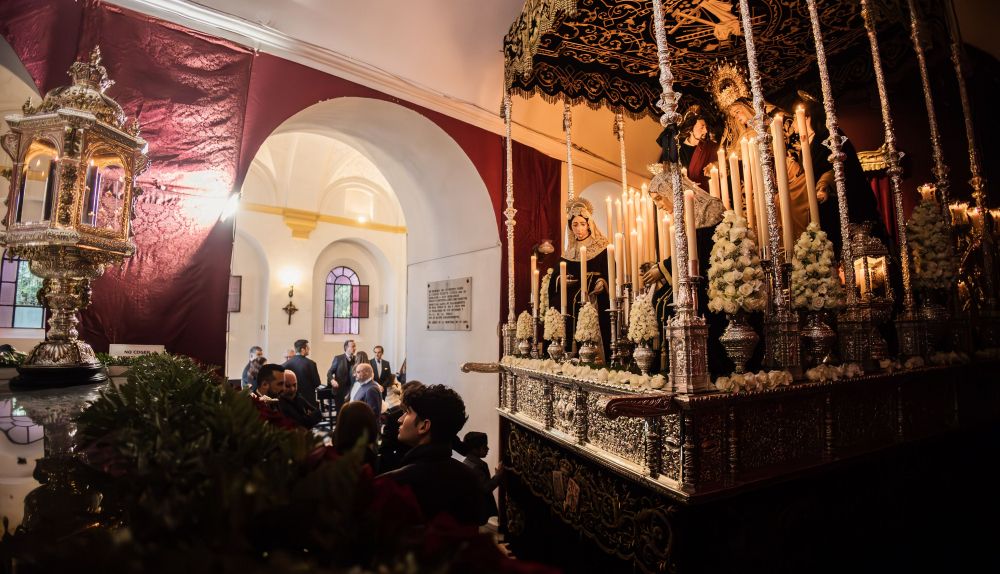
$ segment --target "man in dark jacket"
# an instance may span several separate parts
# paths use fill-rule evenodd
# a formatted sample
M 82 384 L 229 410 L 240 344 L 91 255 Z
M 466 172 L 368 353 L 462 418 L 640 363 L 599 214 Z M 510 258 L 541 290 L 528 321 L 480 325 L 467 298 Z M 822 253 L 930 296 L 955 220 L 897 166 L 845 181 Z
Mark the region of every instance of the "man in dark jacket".
M 403 396 L 404 413 L 400 420 L 399 440 L 413 447 L 403 458 L 403 467 L 380 476 L 411 488 L 422 511 L 425 520 L 429 521 L 439 514 L 446 513 L 463 525 L 484 525 L 488 518 L 481 503 L 486 493 L 476 474 L 466 465 L 452 457 L 452 444 L 458 432 L 466 422 L 467 417 L 463 400 L 455 391 L 443 385 L 411 387 Z
M 384 348 L 380 345 L 376 345 L 373 350 L 374 358 L 370 360 L 374 376 L 374 382 L 378 384 L 382 389 L 382 398 L 386 398 L 386 391 L 390 383 L 393 376 L 391 370 L 390 363 L 382 358 L 384 353 Z
M 318 409 L 316 394 L 316 389 L 322 384 L 319 376 L 317 364 L 308 357 L 310 349 L 308 340 L 301 339 L 294 342 L 294 348 L 297 354 L 285 362 L 284 367 L 294 372 L 298 382 L 300 396 L 314 409 Z
M 333 390 L 335 404 L 338 412 L 345 402 L 354 382 L 354 369 L 357 363 L 356 350 L 356 343 L 349 339 L 344 342 L 344 354 L 335 356 L 327 373 L 327 382 Z
M 284 391 L 279 397 L 278 409 L 285 416 L 303 428 L 311 429 L 321 420 L 322 416 L 319 410 L 311 406 L 303 397 L 298 394 L 298 388 L 297 377 L 291 369 L 286 369 L 283 374 L 285 383 Z

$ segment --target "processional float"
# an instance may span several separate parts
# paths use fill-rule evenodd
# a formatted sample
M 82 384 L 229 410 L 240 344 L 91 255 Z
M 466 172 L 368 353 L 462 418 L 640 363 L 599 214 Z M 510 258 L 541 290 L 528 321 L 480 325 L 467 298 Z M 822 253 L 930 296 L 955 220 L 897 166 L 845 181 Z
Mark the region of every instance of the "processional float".
M 602 516 L 579 517 L 566 513 L 571 497 L 548 481 L 545 465 L 570 452 L 620 474 L 671 501 L 687 504 L 799 468 L 810 467 L 909 440 L 928 428 L 955 428 L 955 410 L 937 403 L 960 391 L 943 370 L 981 375 L 996 358 L 993 251 L 995 228 L 980 170 L 964 82 L 957 25 L 949 18 L 953 66 L 961 88 L 975 208 L 952 204 L 922 43 L 920 11 L 912 0 L 905 23 L 873 10 L 870 1 L 808 2 L 798 16 L 780 12 L 771 1 L 714 2 L 697 9 L 679 2 L 628 3 L 529 0 L 504 41 L 507 67 L 504 113 L 507 155 L 506 192 L 508 319 L 504 329 L 504 359 L 495 367 L 467 363 L 467 368 L 500 371 L 499 411 L 506 429 L 505 462 L 565 520 L 597 541 L 615 534 L 601 531 Z M 542 308 L 532 259 L 531 303 L 519 317 L 515 294 L 515 194 L 511 158 L 512 93 L 563 103 L 569 200 L 574 200 L 571 103 L 612 109 L 621 162 L 622 197 L 607 200 L 610 244 L 609 285 L 612 329 L 607 360 L 601 365 L 574 349 L 568 310 Z M 898 251 L 849 218 L 844 146 L 826 54 L 857 46 L 874 71 L 885 144 L 877 154 L 889 180 Z M 837 211 L 840 263 L 827 261 L 832 247 L 819 227 L 811 162 L 805 160 L 811 223 L 798 239 L 790 233 L 785 134 L 799 136 L 802 157 L 809 158 L 809 131 L 802 111 L 770 115 L 764 87 L 776 90 L 817 70 L 826 127 Z M 920 68 L 928 114 L 935 183 L 921 189 L 923 201 L 907 223 L 900 159 L 879 42 L 879 25 L 905 27 L 912 33 L 888 38 L 897 57 L 907 40 Z M 747 100 L 753 137 L 719 152 L 706 191 L 696 187 L 678 160 L 681 103 L 691 102 L 721 68 L 730 81 L 717 89 Z M 656 167 L 649 191 L 669 198 L 671 223 L 663 226 L 659 210 L 649 228 L 650 212 L 628 183 L 623 117 L 658 117 L 666 135 L 666 161 Z M 656 333 L 653 348 L 662 350 L 664 371 L 652 376 L 642 308 L 652 289 L 643 283 L 642 264 L 653 265 L 667 252 L 674 311 Z M 699 296 L 720 288 L 719 229 L 737 236 L 726 249 L 745 250 L 749 293 L 730 309 L 721 298 L 699 309 Z M 689 196 L 721 199 L 713 254 L 695 253 L 693 213 L 706 211 Z M 709 373 L 707 316 L 727 314 L 731 325 L 720 341 L 734 364 L 730 371 Z M 981 256 L 981 268 L 942 269 L 945 247 Z M 742 370 L 759 337 L 763 339 L 762 371 Z M 763 308 L 767 312 L 758 333 L 743 318 Z M 653 250 L 636 262 L 630 235 Z M 714 23 L 711 37 L 689 29 L 699 19 Z M 950 336 L 957 324 L 974 325 L 976 336 Z M 616 234 L 622 214 L 638 227 Z M 679 82 L 691 95 L 686 101 L 675 88 Z M 892 350 L 885 337 L 893 331 L 898 342 Z M 771 26 L 777 14 L 794 21 Z M 551 341 L 549 359 L 540 331 Z M 828 29 L 837 32 L 833 42 L 823 39 Z M 902 292 L 890 280 L 898 272 Z

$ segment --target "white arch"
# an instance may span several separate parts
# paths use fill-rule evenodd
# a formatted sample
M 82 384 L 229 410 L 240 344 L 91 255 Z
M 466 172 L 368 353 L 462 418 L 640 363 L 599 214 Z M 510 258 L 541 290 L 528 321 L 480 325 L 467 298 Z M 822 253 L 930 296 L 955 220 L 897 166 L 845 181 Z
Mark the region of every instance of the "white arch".
M 407 257 L 409 264 L 500 245 L 500 239 L 488 191 L 474 165 L 458 144 L 438 126 L 417 112 L 393 103 L 366 98 L 344 97 L 318 103 L 289 118 L 271 134 L 302 132 L 326 135 L 350 144 L 377 165 L 396 194 L 409 227 L 412 222 L 434 223 L 438 228 L 435 233 L 409 234 Z
M 476 167 L 458 144 L 440 127 L 414 110 L 387 101 L 353 97 L 344 97 L 317 103 L 286 120 L 271 135 L 298 132 L 325 135 L 351 145 L 378 167 L 401 206 L 408 232 L 406 238 L 406 279 L 405 354 L 409 379 L 452 385 L 464 398 L 470 419 L 465 430 L 487 431 L 493 444 L 499 444 L 495 375 L 461 374 L 459 365 L 468 360 L 498 360 L 497 328 L 500 316 L 500 239 L 490 195 Z M 471 277 L 471 331 L 431 331 L 426 329 L 428 288 L 429 282 Z

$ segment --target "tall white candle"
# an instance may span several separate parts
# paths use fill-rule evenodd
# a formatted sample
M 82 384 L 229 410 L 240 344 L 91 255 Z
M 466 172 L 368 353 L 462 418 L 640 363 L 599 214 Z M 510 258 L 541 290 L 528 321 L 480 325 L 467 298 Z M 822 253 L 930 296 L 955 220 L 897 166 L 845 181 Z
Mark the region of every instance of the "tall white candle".
M 530 258 L 530 274 L 531 280 L 530 284 L 531 292 L 531 297 L 532 313 L 536 318 L 538 315 L 538 304 L 540 300 L 538 290 L 539 288 L 537 266 L 537 256 L 533 254 Z
M 626 244 L 628 245 L 629 253 L 629 269 L 631 274 L 633 258 L 638 256 L 634 249 L 635 243 L 633 234 L 631 232 L 635 227 L 635 204 L 630 193 L 627 203 L 626 226 Z
M 721 197 L 724 207 L 728 211 L 731 207 L 729 188 L 729 180 L 728 171 L 726 163 L 727 157 L 725 148 L 721 146 L 720 147 L 717 153 L 718 159 L 718 166 L 720 178 L 720 191 Z
M 638 247 L 638 251 L 643 254 L 644 251 L 644 245 L 643 234 L 639 233 L 637 237 Z M 641 277 L 641 263 L 645 261 L 644 257 L 640 257 L 639 262 L 636 267 L 637 267 L 637 275 L 640 279 L 639 281 L 640 285 L 645 284 Z
M 783 116 L 778 112 L 771 122 L 772 146 L 774 158 L 775 172 L 780 202 L 780 210 L 783 234 L 783 245 L 786 254 L 786 258 L 790 260 L 794 243 L 791 213 L 791 203 L 785 155 L 785 147 L 783 125 Z
M 567 292 L 568 288 L 567 265 L 567 261 L 560 261 L 560 310 L 563 315 L 567 315 Z
M 685 223 L 687 236 L 689 268 L 693 276 L 698 274 L 698 255 L 696 234 L 693 191 L 685 190 L 684 201 Z
M 624 269 L 624 263 L 626 259 L 625 254 L 623 250 L 624 242 L 623 234 L 619 232 L 614 235 L 614 243 L 617 255 L 616 260 L 616 284 L 617 290 L 613 295 L 620 297 L 625 274 Z
M 539 295 L 539 270 L 535 268 L 532 272 L 532 296 L 533 316 L 536 320 L 540 314 L 539 307 L 540 300 Z
M 655 259 L 656 262 L 661 261 L 667 257 L 667 215 L 658 210 L 657 211 L 658 218 L 657 221 L 658 247 L 658 253 Z
M 798 106 L 795 113 L 797 129 L 799 135 L 802 154 L 802 162 L 805 175 L 811 222 L 819 226 L 819 211 L 814 172 L 811 154 L 811 150 L 804 108 L 802 106 Z
M 587 277 L 587 247 L 584 245 L 579 246 L 580 266 L 580 295 L 581 303 L 586 303 L 587 299 L 588 284 Z
M 763 172 L 759 154 L 759 149 L 756 141 L 754 141 L 753 152 L 754 183 L 755 187 L 755 191 L 758 197 L 758 219 L 760 222 L 761 233 L 763 237 L 769 237 L 770 225 L 767 214 L 767 203 L 768 199 L 766 189 L 763 183 Z M 767 245 L 767 252 L 769 256 L 773 256 L 770 251 L 770 245 L 765 239 L 760 240 Z
M 630 233 L 630 271 L 633 290 L 633 293 L 637 292 L 640 288 L 641 284 L 641 277 L 638 276 L 638 257 L 637 248 L 638 242 L 636 230 L 633 228 Z
M 721 199 L 720 185 L 719 170 L 714 166 L 710 169 L 709 186 L 709 191 L 711 196 L 717 198 Z
M 612 310 L 616 309 L 615 293 L 616 291 L 616 257 L 615 246 L 612 244 L 608 244 L 607 249 L 608 269 L 607 273 L 609 285 L 608 290 L 610 301 L 610 307 Z
M 644 217 L 641 216 L 637 218 L 636 225 L 638 233 L 638 245 L 637 250 L 639 257 L 639 265 L 648 260 L 647 250 L 648 246 L 645 241 L 646 233 L 646 221 Z
M 616 224 L 615 233 L 623 233 L 624 226 L 623 224 L 622 203 L 620 198 L 615 200 L 616 220 Z
M 740 179 L 740 175 L 738 162 L 738 158 L 735 152 L 730 154 L 729 159 L 729 172 L 732 191 L 733 209 L 737 216 L 743 217 L 743 201 L 741 188 L 739 183 Z
M 614 232 L 613 225 L 613 217 L 612 200 L 610 195 L 606 197 L 607 222 L 606 233 L 606 237 L 612 237 Z
M 746 138 L 741 138 L 740 142 L 743 176 L 743 182 L 748 222 L 751 227 L 756 227 L 757 223 L 756 219 L 754 218 L 755 204 L 753 200 L 754 193 L 753 176 L 753 170 L 751 166 L 750 146 Z

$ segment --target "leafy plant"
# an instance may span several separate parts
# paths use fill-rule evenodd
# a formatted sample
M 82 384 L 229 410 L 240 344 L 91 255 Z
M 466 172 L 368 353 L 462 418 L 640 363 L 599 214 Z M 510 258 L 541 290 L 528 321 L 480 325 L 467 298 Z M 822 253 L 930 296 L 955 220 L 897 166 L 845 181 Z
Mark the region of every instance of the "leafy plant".
M 11 368 L 20 366 L 27 357 L 26 353 L 18 351 L 9 351 L 0 353 L 0 368 Z
M 136 361 L 137 357 L 116 356 L 101 352 L 96 352 L 95 354 L 100 362 L 107 366 L 130 366 Z
M 74 484 L 75 496 L 99 496 L 100 512 L 81 515 L 75 525 L 34 519 L 42 527 L 5 536 L 2 553 L 17 557 L 18 572 L 45 572 L 65 570 L 132 572 L 340 572 L 351 568 L 389 572 L 449 572 L 462 568 L 472 552 L 486 552 L 482 571 L 501 571 L 506 563 L 492 546 L 472 531 L 435 522 L 422 531 L 411 528 L 420 514 L 409 490 L 388 481 L 375 481 L 363 462 L 363 444 L 341 456 L 321 444 L 314 434 L 301 430 L 289 431 L 264 422 L 255 403 L 243 392 L 230 389 L 223 379 L 188 358 L 163 354 L 136 358 L 124 384 L 109 387 L 78 417 L 77 448 L 86 463 L 66 467 L 61 484 Z

